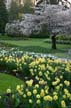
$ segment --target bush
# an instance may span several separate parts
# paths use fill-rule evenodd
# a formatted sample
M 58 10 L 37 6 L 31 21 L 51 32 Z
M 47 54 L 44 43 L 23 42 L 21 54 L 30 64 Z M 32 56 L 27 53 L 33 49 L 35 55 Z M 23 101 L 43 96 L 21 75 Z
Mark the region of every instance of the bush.
M 58 40 L 67 40 L 65 41 L 69 40 L 70 42 L 71 38 L 71 35 L 67 36 L 69 35 L 65 36 L 61 35 L 63 36 L 59 35 L 55 38 Z

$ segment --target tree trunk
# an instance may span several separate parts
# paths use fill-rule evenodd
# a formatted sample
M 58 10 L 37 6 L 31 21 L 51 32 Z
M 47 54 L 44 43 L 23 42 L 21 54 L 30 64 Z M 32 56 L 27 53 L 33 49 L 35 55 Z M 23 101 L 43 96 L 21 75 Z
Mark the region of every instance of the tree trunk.
M 56 35 L 54 35 L 50 38 L 52 38 L 52 49 L 56 49 Z

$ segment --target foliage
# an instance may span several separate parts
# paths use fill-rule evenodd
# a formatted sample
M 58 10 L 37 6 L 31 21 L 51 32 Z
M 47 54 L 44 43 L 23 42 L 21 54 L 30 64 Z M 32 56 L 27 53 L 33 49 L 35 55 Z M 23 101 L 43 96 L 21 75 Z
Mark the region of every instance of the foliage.
M 24 13 L 33 13 L 34 11 L 33 7 L 32 9 L 33 5 L 31 1 L 32 0 L 25 0 L 24 3 L 24 8 L 23 9 Z
M 64 35 L 59 35 L 55 38 L 58 40 L 65 40 L 68 41 L 66 40 L 71 41 L 71 35 L 63 36 Z
M 10 9 L 9 10 L 9 21 L 11 21 L 16 20 L 21 18 L 23 11 L 23 6 L 21 5 L 19 5 L 16 3 L 17 2 L 12 0 Z
M 5 31 L 5 26 L 8 21 L 8 15 L 5 4 L 5 0 L 0 0 L 0 33 L 4 33 Z

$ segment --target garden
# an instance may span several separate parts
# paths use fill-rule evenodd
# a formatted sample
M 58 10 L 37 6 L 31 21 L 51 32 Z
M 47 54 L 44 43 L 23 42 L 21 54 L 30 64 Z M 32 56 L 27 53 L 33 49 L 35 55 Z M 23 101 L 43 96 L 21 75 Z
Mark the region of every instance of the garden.
M 21 50 L 18 48 L 13 47 L 9 49 L 4 47 L 0 49 L 0 69 L 1 73 L 0 76 L 0 80 L 3 78 L 3 80 L 5 80 L 5 82 L 1 81 L 0 85 L 0 86 L 3 91 L 0 90 L 0 103 L 1 107 L 14 108 L 52 108 L 70 108 L 71 104 L 71 60 L 63 59 L 53 56 L 42 53 L 35 53 L 25 52 L 22 50 Z M 6 75 L 10 74 L 11 76 L 5 76 Z M 12 75 L 14 78 L 10 78 Z M 3 74 L 4 76 L 4 77 L 1 77 Z M 16 79 L 15 79 L 16 76 L 18 78 Z M 6 77 L 5 79 L 4 78 L 5 77 Z M 12 83 L 11 81 L 12 79 Z M 5 85 L 6 84 L 8 85 Z M 5 87 L 2 87 L 3 86 Z
M 0 108 L 71 108 L 71 5 L 70 1 L 66 0 L 62 1 L 63 0 L 28 0 L 14 0 L 10 0 L 10 2 L 7 0 L 0 0 Z

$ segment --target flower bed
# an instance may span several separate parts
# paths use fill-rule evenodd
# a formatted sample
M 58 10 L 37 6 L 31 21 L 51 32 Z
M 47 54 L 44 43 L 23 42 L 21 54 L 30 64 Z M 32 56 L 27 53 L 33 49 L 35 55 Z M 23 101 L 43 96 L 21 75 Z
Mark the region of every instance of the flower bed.
M 2 95 L 0 98 L 0 101 L 2 104 L 3 102 L 6 107 L 15 108 L 71 108 L 71 61 L 63 60 L 59 59 L 55 59 L 47 57 L 34 56 L 30 54 L 29 55 L 23 54 L 21 56 L 9 55 L 0 56 L 0 68 L 4 68 L 6 70 L 11 73 L 18 73 L 23 75 L 21 76 L 27 76 L 28 80 L 26 78 L 25 80 L 25 84 L 24 88 L 23 85 L 17 85 L 16 89 L 17 90 L 13 93 L 11 89 L 9 87 L 6 91 L 6 95 Z

